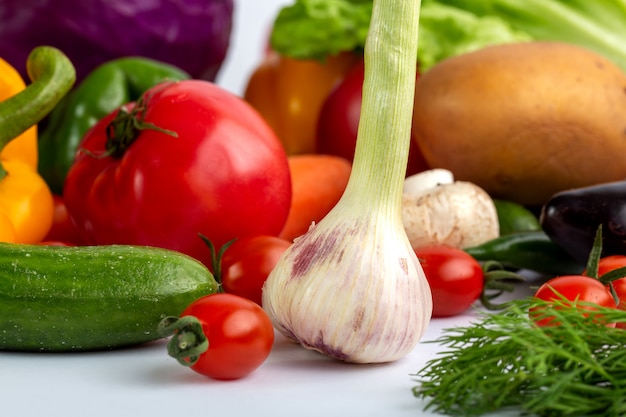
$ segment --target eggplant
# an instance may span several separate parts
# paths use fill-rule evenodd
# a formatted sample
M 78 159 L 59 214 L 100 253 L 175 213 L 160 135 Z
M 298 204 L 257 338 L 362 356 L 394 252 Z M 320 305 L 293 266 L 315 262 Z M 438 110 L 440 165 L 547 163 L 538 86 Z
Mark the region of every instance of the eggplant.
M 626 254 L 626 181 L 617 181 L 557 192 L 543 205 L 540 215 L 540 222 L 545 233 L 575 259 L 581 262 L 587 262 L 597 230 L 602 225 L 603 245 L 602 256 L 617 254 Z

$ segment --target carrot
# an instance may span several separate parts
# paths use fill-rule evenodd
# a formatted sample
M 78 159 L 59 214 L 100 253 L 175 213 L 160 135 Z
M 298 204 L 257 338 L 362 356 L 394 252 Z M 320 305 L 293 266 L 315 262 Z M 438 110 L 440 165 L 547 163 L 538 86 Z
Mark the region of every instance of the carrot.
M 313 222 L 317 223 L 332 209 L 339 200 L 344 191 L 348 181 L 351 170 L 351 163 L 343 157 L 319 154 L 301 154 L 288 157 L 292 183 L 292 201 L 290 211 L 285 225 L 279 236 L 284 239 L 291 240 L 305 233 Z

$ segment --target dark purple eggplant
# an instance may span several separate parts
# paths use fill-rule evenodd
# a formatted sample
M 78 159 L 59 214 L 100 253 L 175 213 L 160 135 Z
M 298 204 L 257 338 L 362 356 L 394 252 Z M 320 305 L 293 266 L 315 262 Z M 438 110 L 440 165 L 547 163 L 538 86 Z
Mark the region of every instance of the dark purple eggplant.
M 597 229 L 602 224 L 603 244 L 602 256 L 614 254 L 626 254 L 626 181 L 619 181 L 563 191 L 556 194 L 549 199 L 542 208 L 540 216 L 540 222 L 545 233 L 575 259 L 582 262 L 586 262 L 590 252 Z

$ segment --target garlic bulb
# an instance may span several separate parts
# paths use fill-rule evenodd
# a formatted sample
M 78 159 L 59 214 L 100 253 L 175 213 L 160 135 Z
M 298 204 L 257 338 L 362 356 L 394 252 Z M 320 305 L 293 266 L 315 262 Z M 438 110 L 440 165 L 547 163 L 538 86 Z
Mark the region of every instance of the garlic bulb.
M 344 194 L 338 203 L 324 219 L 295 241 L 282 257 L 266 281 L 263 293 L 263 305 L 278 331 L 308 348 L 347 362 L 374 363 L 394 361 L 409 353 L 420 340 L 431 318 L 432 299 L 428 283 L 404 230 L 401 215 L 402 190 L 408 157 L 416 67 L 417 38 L 420 1 L 375 0 L 365 51 L 365 75 L 359 131 L 351 176 Z
M 370 218 L 363 216 L 352 218 L 348 205 L 342 210 L 333 211 L 289 248 L 266 282 L 263 297 L 263 306 L 270 316 L 277 330 L 286 336 L 301 343 L 305 347 L 348 362 L 368 363 L 387 362 L 401 358 L 412 350 L 421 337 L 431 317 L 432 301 L 429 288 L 420 265 L 407 239 L 399 239 L 403 235 L 402 224 L 387 219 L 382 215 Z

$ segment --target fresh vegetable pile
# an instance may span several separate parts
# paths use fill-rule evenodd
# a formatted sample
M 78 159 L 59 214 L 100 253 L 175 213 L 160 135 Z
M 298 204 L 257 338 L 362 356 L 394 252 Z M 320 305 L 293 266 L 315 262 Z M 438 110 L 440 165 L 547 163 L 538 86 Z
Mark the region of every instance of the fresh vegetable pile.
M 626 162 L 615 156 L 624 154 L 626 1 L 600 2 L 549 0 L 468 2 L 452 0 L 297 0 L 277 14 L 267 51 L 240 98 L 212 82 L 228 48 L 233 2 L 204 2 L 190 15 L 167 0 L 121 14 L 118 2 L 108 2 L 99 22 L 114 27 L 128 20 L 121 43 L 114 30 L 103 37 L 94 23 L 75 45 L 95 53 L 79 57 L 65 38 L 74 21 L 93 17 L 81 2 L 70 10 L 56 10 L 32 30 L 50 4 L 44 0 L 33 13 L 18 13 L 14 1 L 0 4 L 0 22 L 15 18 L 12 25 L 0 26 L 0 100 L 0 350 L 56 352 L 114 349 L 169 338 L 166 352 L 184 366 L 218 381 L 242 378 L 261 367 L 273 348 L 275 331 L 308 349 L 347 363 L 384 363 L 398 360 L 418 348 L 430 321 L 479 310 L 479 321 L 447 331 L 438 340 L 443 352 L 416 373 L 415 396 L 426 399 L 428 409 L 453 415 L 478 415 L 512 407 L 542 416 L 623 415 L 626 308 Z M 513 300 L 502 295 L 521 286 L 533 290 L 533 297 Z M 53 27 L 61 38 L 40 38 Z

